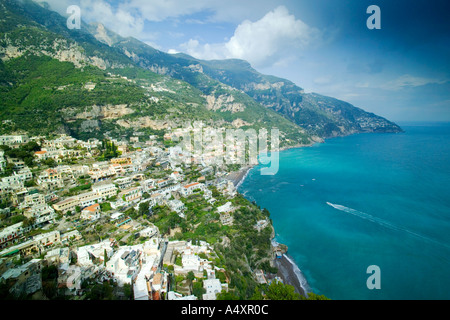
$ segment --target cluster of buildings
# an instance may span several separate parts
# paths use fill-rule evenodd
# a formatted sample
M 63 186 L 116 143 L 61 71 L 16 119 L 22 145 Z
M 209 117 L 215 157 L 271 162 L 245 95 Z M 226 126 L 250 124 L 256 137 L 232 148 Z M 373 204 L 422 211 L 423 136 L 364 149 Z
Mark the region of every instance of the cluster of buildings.
M 197 278 L 207 277 L 203 281 L 206 292 L 202 299 L 214 299 L 219 292 L 227 289 L 227 284 L 215 278 L 216 267 L 207 259 L 212 253 L 209 244 L 203 242 L 198 245 L 183 241 L 170 242 L 160 237 L 158 229 L 154 226 L 138 229 L 138 235 L 148 239 L 143 243 L 132 246 L 120 246 L 112 237 L 95 244 L 83 245 L 83 237 L 80 231 L 67 229 L 61 230 L 51 228 L 58 218 L 68 213 L 79 214 L 79 220 L 94 222 L 106 216 L 118 228 L 130 223 L 131 219 L 124 214 L 124 210 L 133 207 L 138 210 L 141 203 L 148 202 L 149 211 L 156 206 L 166 206 L 183 218 L 186 207 L 182 200 L 194 194 L 201 195 L 209 204 L 216 203 L 209 186 L 214 185 L 224 196 L 235 197 L 236 191 L 233 183 L 223 178 L 224 173 L 215 174 L 218 179 L 206 181 L 205 176 L 214 174 L 214 168 L 205 164 L 197 166 L 200 177 L 194 181 L 187 180 L 182 166 L 170 156 L 174 150 L 156 146 L 154 136 L 144 144 L 134 138 L 132 148 L 134 152 L 128 152 L 128 145 L 119 141 L 114 141 L 123 155 L 108 161 L 97 162 L 92 161 L 101 142 L 95 139 L 83 142 L 66 135 L 50 140 L 41 137 L 1 136 L 0 143 L 13 147 L 32 141 L 38 142 L 42 150 L 34 153 L 37 164 L 53 159 L 57 163 L 55 167 L 42 170 L 28 167 L 19 161 L 6 159 L 0 150 L 0 167 L 4 168 L 8 161 L 15 161 L 15 169 L 12 175 L 0 179 L 0 197 L 11 200 L 13 207 L 0 210 L 20 212 L 27 220 L 0 229 L 0 265 L 7 268 L 0 270 L 0 281 L 13 280 L 18 284 L 13 291 L 30 294 L 42 288 L 37 278 L 23 276 L 39 270 L 43 265 L 52 264 L 59 266 L 58 286 L 75 295 L 83 293 L 82 282 L 88 279 L 95 281 L 113 280 L 120 286 L 127 284 L 132 286 L 135 300 L 184 299 L 197 299 L 189 292 L 182 293 L 171 291 L 171 277 L 162 267 L 166 265 L 173 266 L 174 275 L 186 275 L 192 271 Z M 233 224 L 231 202 L 218 208 L 223 225 Z M 10 258 L 17 254 L 35 258 L 27 264 L 19 267 L 10 267 Z M 159 172 L 167 172 L 164 178 L 154 179 L 146 173 L 149 167 L 160 168 Z M 80 160 L 78 164 L 69 165 L 62 162 L 67 158 Z M 45 231 L 34 236 L 28 236 L 37 227 Z M 102 205 L 106 201 L 110 206 L 109 212 L 102 212 Z M 181 264 L 175 264 L 175 258 L 181 255 Z
M 57 246 L 72 238 L 81 238 L 80 234 L 75 232 L 63 235 L 56 231 L 40 235 L 27 242 L 7 249 L 0 252 L 0 281 L 11 281 L 10 293 L 18 297 L 22 294 L 32 294 L 41 289 L 42 285 L 40 272 L 43 266 L 57 265 L 58 275 L 58 288 L 64 289 L 66 295 L 80 295 L 84 293 L 83 282 L 87 280 L 101 284 L 105 281 L 114 281 L 120 288 L 127 284 L 131 286 L 135 300 L 194 300 L 198 298 L 191 294 L 182 294 L 173 290 L 172 277 L 163 269 L 163 265 L 174 265 L 174 250 L 182 256 L 182 265 L 175 265 L 174 275 L 187 275 L 191 270 L 196 277 L 203 278 L 205 270 L 208 277 L 202 281 L 206 292 L 202 297 L 205 300 L 215 300 L 217 294 L 228 289 L 228 285 L 215 278 L 215 270 L 222 270 L 212 266 L 212 262 L 207 259 L 198 257 L 200 253 L 211 254 L 211 249 L 208 243 L 202 242 L 199 246 L 185 241 L 176 241 L 170 242 L 160 237 L 157 228 L 147 241 L 141 244 L 130 246 L 118 246 L 116 241 L 112 237 L 95 244 L 72 247 Z M 31 254 L 35 250 L 46 253 L 43 259 L 33 259 L 24 265 L 12 266 L 7 257 L 19 251 L 24 255 Z

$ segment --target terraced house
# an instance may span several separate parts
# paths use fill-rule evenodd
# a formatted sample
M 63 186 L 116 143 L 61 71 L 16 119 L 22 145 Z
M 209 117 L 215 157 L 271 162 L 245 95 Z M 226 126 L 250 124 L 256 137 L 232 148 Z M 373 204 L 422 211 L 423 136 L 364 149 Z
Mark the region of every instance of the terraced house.
M 63 181 L 61 173 L 54 169 L 48 169 L 44 171 L 38 176 L 37 180 L 37 184 L 41 186 L 45 189 L 50 190 L 59 189 L 64 187 L 64 181 Z
M 92 186 L 92 188 L 93 192 L 97 193 L 97 194 L 105 199 L 115 196 L 117 193 L 117 188 L 113 183 L 105 182 L 101 182 L 103 183 L 98 183 Z
M 123 199 L 124 201 L 129 202 L 137 200 L 141 198 L 142 196 L 142 189 L 139 187 L 134 187 L 136 188 L 132 188 L 122 191 L 119 195 L 119 197 Z

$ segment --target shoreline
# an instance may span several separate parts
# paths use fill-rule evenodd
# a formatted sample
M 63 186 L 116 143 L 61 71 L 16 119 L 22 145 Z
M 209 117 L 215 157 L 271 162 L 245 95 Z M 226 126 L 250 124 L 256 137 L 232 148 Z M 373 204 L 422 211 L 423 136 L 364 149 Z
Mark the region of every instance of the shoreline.
M 276 276 L 280 278 L 284 284 L 290 285 L 294 287 L 295 292 L 306 298 L 311 290 L 306 278 L 292 257 L 287 252 L 282 254 L 280 259 L 276 258 L 273 260 L 274 266 L 278 268 Z M 234 185 L 237 190 L 245 180 L 250 172 L 256 165 L 247 165 L 238 171 L 232 172 L 227 175 L 226 179 L 230 180 Z M 321 143 L 324 141 L 314 141 L 307 145 L 303 144 L 280 148 L 277 152 L 285 151 L 291 149 L 297 149 L 307 147 L 311 147 L 317 143 Z
M 292 258 L 285 252 L 280 259 L 276 258 L 274 263 L 278 270 L 277 276 L 282 279 L 283 283 L 289 285 L 293 286 L 296 292 L 300 294 L 301 296 L 306 297 L 311 290 L 307 281 L 300 269 Z
M 242 183 L 243 183 L 250 171 L 251 170 L 258 165 L 247 165 L 243 167 L 238 171 L 230 172 L 226 177 L 226 179 L 231 181 L 234 185 L 237 190 Z M 313 141 L 309 144 L 299 144 L 290 146 L 286 146 L 278 149 L 277 152 L 280 152 L 292 149 L 298 149 L 307 147 L 311 147 L 318 143 L 322 143 L 325 141 L 323 140 L 316 140 L 318 141 Z
M 318 143 L 323 143 L 326 141 L 323 139 L 317 139 L 317 141 L 312 141 L 311 143 L 307 144 L 299 144 L 290 146 L 286 146 L 278 149 L 279 152 L 288 150 L 293 149 L 298 149 L 306 147 L 311 147 Z
M 227 179 L 233 182 L 233 183 L 237 190 L 240 186 L 245 180 L 251 169 L 252 170 L 256 165 L 248 165 L 244 167 L 240 169 L 242 170 L 232 172 L 227 175 L 226 178 Z M 311 147 L 317 143 L 322 143 L 320 142 L 313 142 L 310 144 L 302 144 L 286 147 L 284 147 L 278 150 L 278 152 L 285 151 L 291 149 L 298 149 L 306 147 Z
M 270 277 L 272 279 L 276 277 L 280 278 L 283 283 L 294 287 L 295 292 L 299 294 L 303 297 L 308 297 L 308 294 L 313 292 L 305 276 L 296 263 L 293 257 L 289 255 L 287 251 L 280 256 L 282 257 L 273 259 L 273 265 L 278 268 L 277 274 Z M 233 172 L 235 175 L 233 182 L 235 183 L 236 189 L 242 184 L 250 171 L 254 166 L 247 166 L 237 172 Z M 317 139 L 308 144 L 300 144 L 282 147 L 277 150 L 278 152 L 285 151 L 292 149 L 298 149 L 306 147 L 312 147 L 317 144 L 325 143 L 326 139 Z M 276 241 L 272 238 L 272 248 L 276 247 Z M 273 224 L 272 227 L 274 229 Z
M 229 173 L 226 177 L 226 179 L 232 182 L 237 190 L 240 186 L 242 184 L 249 173 L 251 169 L 253 169 L 254 166 L 245 166 L 247 167 L 243 167 L 241 170 Z

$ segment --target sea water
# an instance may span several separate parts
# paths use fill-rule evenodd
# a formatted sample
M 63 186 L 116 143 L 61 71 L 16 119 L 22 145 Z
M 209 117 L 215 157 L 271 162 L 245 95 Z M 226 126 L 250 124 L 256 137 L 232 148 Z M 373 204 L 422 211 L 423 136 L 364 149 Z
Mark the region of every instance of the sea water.
M 392 134 L 361 134 L 328 140 L 324 143 L 305 148 L 293 149 L 280 152 L 280 170 L 275 176 L 262 176 L 258 166 L 251 170 L 239 189 L 244 196 L 270 211 L 276 233 L 276 240 L 288 246 L 290 255 L 300 268 L 313 292 L 323 294 L 332 299 L 450 299 L 450 123 L 401 124 L 406 133 Z M 367 271 L 372 264 L 379 267 L 380 289 L 370 289 L 366 282 L 372 274 Z

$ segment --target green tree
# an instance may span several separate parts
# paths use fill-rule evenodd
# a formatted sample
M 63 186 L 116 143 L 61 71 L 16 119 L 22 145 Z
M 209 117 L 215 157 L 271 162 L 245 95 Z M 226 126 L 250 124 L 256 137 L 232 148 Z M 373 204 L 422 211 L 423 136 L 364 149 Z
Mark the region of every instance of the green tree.
M 104 249 L 104 267 L 106 267 L 108 255 L 107 257 L 107 251 L 108 250 Z
M 29 217 L 31 218 L 24 219 L 23 222 L 23 227 L 25 227 L 34 226 L 34 225 L 36 222 L 36 218 L 34 217 Z
M 191 282 L 195 279 L 195 275 L 194 275 L 193 271 L 189 271 L 186 277 L 186 279 L 190 281 Z
M 203 286 L 203 282 L 201 281 L 196 281 L 195 283 L 194 281 L 192 293 L 195 296 L 200 300 L 202 299 L 203 295 L 204 294 L 206 293 L 206 289 Z
M 103 284 L 96 284 L 89 290 L 88 291 L 86 296 L 88 300 L 114 300 L 113 289 L 112 285 L 108 282 L 104 282 Z
M 307 297 L 302 296 L 301 299 L 302 300 L 332 300 L 323 295 L 318 295 L 314 293 L 309 293 L 308 292 Z
M 47 167 L 53 168 L 57 166 L 57 162 L 52 158 L 48 159 L 42 161 L 43 164 L 49 166 Z
M 253 295 L 250 299 L 251 300 L 264 300 L 264 298 L 260 290 L 257 289 L 259 288 L 255 288 L 255 291 Z
M 295 290 L 293 286 L 284 284 L 276 280 L 271 283 L 266 292 L 266 295 L 269 300 L 300 300 L 300 296 L 299 294 L 295 292 Z
M 147 215 L 149 212 L 149 203 L 147 202 L 141 202 L 139 205 L 139 209 L 138 211 L 140 216 Z
M 237 296 L 232 292 L 228 292 L 222 291 L 222 292 L 216 295 L 216 299 L 219 300 L 239 300 L 239 297 Z
M 52 299 L 55 297 L 58 291 L 57 290 L 58 269 L 55 265 L 51 265 L 42 268 L 41 276 L 42 282 L 42 289 L 47 298 Z
M 126 299 L 128 300 L 132 300 L 133 298 L 133 290 L 131 284 L 125 283 L 127 284 L 124 284 L 123 288 L 123 292 L 125 296 Z
M 111 204 L 109 202 L 105 202 L 100 204 L 101 210 L 103 212 L 107 212 L 111 210 L 112 210 Z

